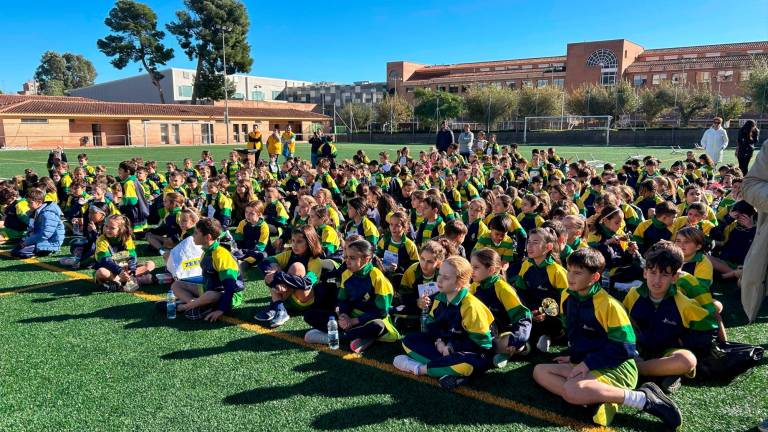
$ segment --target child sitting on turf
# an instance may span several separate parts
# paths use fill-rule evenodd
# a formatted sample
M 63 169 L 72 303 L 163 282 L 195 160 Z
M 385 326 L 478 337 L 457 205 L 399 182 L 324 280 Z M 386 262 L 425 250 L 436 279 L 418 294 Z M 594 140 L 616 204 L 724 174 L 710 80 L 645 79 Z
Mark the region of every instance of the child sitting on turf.
M 500 275 L 501 263 L 499 255 L 489 247 L 473 251 L 471 258 L 473 284 L 470 288 L 470 292 L 483 302 L 493 314 L 494 319 L 493 330 L 495 354 L 493 358 L 493 364 L 499 368 L 504 367 L 509 357 L 518 354 L 524 355 L 528 353 L 528 341 L 532 324 L 532 316 L 530 310 L 523 305 L 516 292 Z
M 400 279 L 405 271 L 413 264 L 419 260 L 419 253 L 415 242 L 406 236 L 409 230 L 409 219 L 405 212 L 401 211 L 396 211 L 388 218 L 389 232 L 385 233 L 379 240 L 377 251 L 377 256 L 382 259 L 384 271 L 395 287 L 400 286 Z
M 322 274 L 322 264 L 320 260 L 322 249 L 319 238 L 313 227 L 307 225 L 293 229 L 291 239 L 291 249 L 270 257 L 261 262 L 260 267 L 264 274 L 264 281 L 270 289 L 271 299 L 269 306 L 256 314 L 253 319 L 266 323 L 273 328 L 281 326 L 290 319 L 289 311 L 304 312 L 312 306 L 315 296 L 313 288 Z
M 356 197 L 349 201 L 347 211 L 350 220 L 347 224 L 345 230 L 345 238 L 353 234 L 357 234 L 361 235 L 370 243 L 375 247 L 378 243 L 379 235 L 379 231 L 376 226 L 366 215 L 367 207 L 362 197 Z
M 370 347 L 375 341 L 392 342 L 399 340 L 400 336 L 391 320 L 389 313 L 393 295 L 393 287 L 380 269 L 373 264 L 374 256 L 374 248 L 367 240 L 360 240 L 348 244 L 345 250 L 345 259 L 346 269 L 340 278 L 338 298 L 338 323 L 340 338 L 350 341 L 350 348 L 353 352 L 360 353 Z M 329 315 L 319 313 L 312 313 L 305 315 L 305 320 L 314 328 L 305 334 L 305 342 L 328 344 L 327 325 Z
M 610 289 L 610 284 L 617 283 L 629 283 L 642 279 L 642 256 L 638 251 L 637 243 L 629 241 L 629 236 L 625 234 L 621 228 L 624 217 L 620 208 L 612 205 L 606 205 L 600 211 L 590 219 L 588 242 L 589 246 L 599 251 L 604 256 L 605 268 L 603 274 L 605 289 Z
M 236 261 L 228 250 L 219 244 L 218 240 L 221 236 L 222 230 L 220 223 L 216 220 L 211 218 L 203 218 L 197 222 L 193 236 L 195 244 L 201 246 L 204 252 L 200 264 L 202 271 L 203 281 L 202 290 L 199 284 L 183 281 L 175 281 L 171 287 L 178 301 L 177 312 L 184 312 L 188 319 L 203 319 L 213 322 L 217 320 L 224 314 L 241 304 L 243 300 L 244 282 Z M 160 302 L 157 307 L 165 312 L 166 306 L 165 302 Z
M 108 204 L 103 202 L 91 202 L 88 206 L 87 217 L 84 224 L 82 237 L 73 238 L 70 243 L 70 252 L 71 256 L 59 259 L 60 264 L 78 269 L 87 264 L 89 264 L 95 253 L 95 245 L 98 238 L 101 234 L 105 219 L 110 211 Z
M 573 405 L 591 405 L 597 407 L 591 420 L 600 425 L 606 426 L 610 424 L 620 404 L 642 410 L 662 419 L 666 425 L 676 429 L 682 422 L 680 410 L 654 383 L 643 384 L 637 391 L 633 390 L 637 383 L 638 375 L 636 362 L 635 334 L 627 314 L 621 304 L 600 287 L 601 273 L 605 264 L 603 256 L 593 249 L 580 249 L 571 254 L 568 261 L 568 290 L 563 292 L 560 302 L 560 312 L 566 327 L 571 355 L 555 357 L 556 364 L 540 364 L 534 367 L 533 378 L 538 384 Z
M 125 215 L 109 215 L 105 221 L 102 234 L 96 240 L 94 252 L 95 267 L 94 280 L 97 285 L 111 291 L 125 290 L 132 291 L 138 288 L 134 278 L 152 271 L 156 267 L 152 261 L 147 261 L 142 266 L 137 266 L 137 257 L 130 226 L 130 221 Z
M 234 237 L 239 252 L 236 257 L 241 261 L 243 265 L 249 266 L 261 263 L 270 253 L 274 254 L 274 250 L 269 243 L 269 227 L 263 218 L 264 208 L 263 202 L 254 199 L 245 206 L 245 217 L 238 225 L 234 233 Z
M 452 245 L 456 255 L 466 258 L 467 256 L 467 251 L 463 245 L 468 232 L 466 225 L 460 220 L 454 219 L 447 222 L 445 228 L 445 232 L 442 237 L 444 238 Z
M 488 247 L 494 250 L 500 255 L 502 262 L 502 270 L 503 274 L 507 274 L 516 270 L 510 268 L 510 263 L 514 260 L 516 246 L 512 239 L 508 234 L 512 225 L 511 217 L 506 215 L 502 215 L 492 218 L 488 226 L 489 231 L 478 238 L 474 249 L 479 249 L 484 247 Z
M 65 230 L 61 219 L 62 213 L 57 203 L 44 201 L 45 194 L 41 189 L 33 188 L 27 192 L 26 199 L 29 209 L 29 223 L 26 234 L 12 250 L 11 255 L 18 258 L 29 258 L 37 256 L 46 256 L 58 252 L 64 240 Z
M 709 352 L 717 326 L 713 314 L 703 308 L 694 300 L 685 296 L 676 285 L 684 259 L 682 251 L 669 241 L 660 241 L 651 247 L 645 257 L 646 263 L 644 274 L 645 281 L 641 287 L 631 289 L 623 301 L 638 338 L 637 343 L 640 353 L 637 363 L 639 375 L 663 378 L 661 388 L 670 394 L 679 388 L 682 375 L 692 379 L 695 375 L 697 361 L 695 352 Z
M 413 319 L 417 317 L 421 309 L 418 305 L 419 298 L 432 295 L 435 290 L 439 267 L 448 255 L 443 241 L 430 240 L 426 243 L 419 256 L 419 262 L 413 264 L 406 269 L 399 284 L 396 288 L 394 302 L 396 316 Z
M 217 180 L 210 180 L 207 185 L 208 190 L 206 202 L 208 217 L 212 217 L 218 221 L 224 230 L 228 228 L 230 221 L 232 209 L 232 200 L 225 193 L 226 187 L 222 178 Z
M 639 224 L 633 234 L 632 239 L 636 243 L 641 254 L 648 250 L 652 245 L 661 240 L 669 240 L 672 236 L 672 232 L 671 228 L 677 214 L 677 208 L 669 200 L 656 205 L 654 209 L 653 214 L 649 219 L 644 221 Z
M 149 245 L 156 250 L 164 249 L 168 250 L 174 247 L 180 240 L 182 232 L 179 222 L 179 217 L 184 201 L 184 197 L 180 194 L 173 192 L 165 195 L 163 199 L 165 212 L 166 215 L 161 224 L 157 227 L 149 230 L 146 235 L 146 239 Z
M 27 199 L 19 197 L 19 191 L 12 186 L 0 187 L 0 206 L 3 210 L 2 228 L 0 228 L 0 244 L 4 244 L 10 242 L 16 242 L 23 238 L 28 228 L 30 207 Z
M 518 274 L 513 280 L 513 285 L 517 289 L 525 304 L 533 313 L 533 320 L 532 337 L 538 338 L 536 347 L 543 352 L 548 352 L 552 341 L 561 338 L 563 334 L 562 322 L 557 318 L 543 313 L 542 308 L 544 300 L 548 298 L 557 300 L 567 287 L 566 271 L 562 266 L 556 263 L 553 257 L 553 250 L 557 241 L 555 232 L 548 228 L 537 228 L 530 233 L 527 245 L 527 259 L 523 262 Z
M 733 205 L 728 217 L 720 224 L 711 230 L 710 235 L 712 239 L 716 241 L 716 246 L 712 254 L 711 259 L 714 269 L 725 278 L 734 278 L 739 277 L 741 271 L 739 267 L 743 265 L 747 253 L 752 245 L 756 232 L 755 218 L 757 213 L 754 207 L 745 201 L 739 201 Z
M 341 244 L 340 237 L 335 228 L 331 225 L 330 217 L 327 207 L 320 205 L 315 205 L 308 211 L 308 224 L 315 229 L 320 239 L 322 250 L 322 257 L 326 259 L 332 259 L 338 262 L 342 261 L 341 251 L 340 250 Z
M 491 311 L 477 298 L 469 292 L 469 287 L 472 270 L 470 263 L 464 258 L 454 256 L 446 259 L 440 267 L 438 282 L 439 291 L 427 305 L 430 309 L 427 321 L 427 332 L 409 334 L 403 340 L 403 346 L 407 355 L 397 355 L 392 364 L 399 370 L 417 375 L 426 375 L 437 377 L 442 388 L 451 389 L 463 384 L 472 376 L 482 375 L 491 365 L 492 349 L 491 325 L 493 318 Z
M 421 202 L 421 214 L 424 219 L 416 230 L 415 242 L 417 246 L 421 247 L 429 240 L 433 238 L 444 234 L 445 223 L 440 215 L 440 210 L 441 204 L 440 200 L 434 197 L 428 196 Z
M 471 200 L 468 207 L 468 220 L 467 233 L 462 244 L 465 251 L 473 251 L 479 238 L 487 234 L 489 232 L 487 225 L 493 217 L 493 215 L 486 223 L 484 219 L 487 207 L 487 204 L 485 200 L 481 198 Z M 495 206 L 500 197 L 497 197 L 493 204 Z M 510 222 L 512 219 L 510 216 Z

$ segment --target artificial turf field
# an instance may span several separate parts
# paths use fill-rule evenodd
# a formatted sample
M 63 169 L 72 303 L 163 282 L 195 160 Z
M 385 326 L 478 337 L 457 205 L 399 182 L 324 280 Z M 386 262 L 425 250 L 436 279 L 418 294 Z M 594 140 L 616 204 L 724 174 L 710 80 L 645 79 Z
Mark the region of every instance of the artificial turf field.
M 268 293 L 257 270 L 247 274 L 246 302 L 227 319 L 215 324 L 178 318 L 171 322 L 155 312 L 152 302 L 164 296 L 168 286 L 151 286 L 135 294 L 93 291 L 89 270 L 67 271 L 56 263 L 58 256 L 18 262 L 0 255 L 0 381 L 0 431 L 83 430 L 281 430 L 556 430 L 590 428 L 587 415 L 579 409 L 570 407 L 537 387 L 530 376 L 534 364 L 552 356 L 537 355 L 492 372 L 451 393 L 438 388 L 434 380 L 403 375 L 390 367 L 392 358 L 401 352 L 396 344 L 377 344 L 361 357 L 343 349 L 335 352 L 304 345 L 302 338 L 306 325 L 296 316 L 277 332 L 253 324 L 252 315 L 267 303 Z M 766 361 L 730 382 L 687 383 L 673 398 L 683 410 L 685 430 L 748 430 L 768 415 L 768 366 Z M 768 347 L 768 306 L 764 306 L 756 324 L 746 325 L 735 285 L 715 284 L 714 296 L 725 304 L 724 316 L 731 339 Z M 88 150 L 92 165 L 105 164 L 113 171 L 120 160 L 136 155 L 161 162 L 199 156 L 201 147 Z M 576 152 L 582 158 L 621 162 L 628 154 L 649 153 L 666 160 L 678 157 L 666 149 L 564 147 L 560 153 Z M 46 152 L 8 152 L 0 152 L 0 177 L 9 177 L 30 167 L 44 173 Z M 614 430 L 651 430 L 662 426 L 653 417 L 628 411 L 617 416 Z M 349 157 L 356 148 L 365 148 L 370 156 L 387 147 L 393 155 L 395 147 L 341 144 L 339 157 Z M 228 148 L 215 146 L 217 160 L 224 157 Z M 146 246 L 139 241 L 138 256 L 149 256 Z M 69 151 L 72 162 L 77 152 Z

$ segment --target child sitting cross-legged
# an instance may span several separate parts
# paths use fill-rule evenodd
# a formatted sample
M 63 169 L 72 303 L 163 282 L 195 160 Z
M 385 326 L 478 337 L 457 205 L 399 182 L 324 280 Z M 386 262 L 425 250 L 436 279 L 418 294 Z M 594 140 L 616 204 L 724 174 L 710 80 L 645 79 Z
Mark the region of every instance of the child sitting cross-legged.
M 269 243 L 269 227 L 263 216 L 265 207 L 263 202 L 254 199 L 245 205 L 245 217 L 238 225 L 233 236 L 236 242 L 238 249 L 236 256 L 245 266 L 250 266 L 261 263 L 269 254 L 274 252 Z
M 29 209 L 29 223 L 27 233 L 11 251 L 11 255 L 18 258 L 29 258 L 37 256 L 46 256 L 59 251 L 64 240 L 65 230 L 61 219 L 62 213 L 56 202 L 45 202 L 45 193 L 41 189 L 33 188 L 28 191 L 26 198 Z
M 157 250 L 173 248 L 180 240 L 182 233 L 179 223 L 179 216 L 185 200 L 182 194 L 171 192 L 166 194 L 163 199 L 164 211 L 165 217 L 159 226 L 148 231 L 146 235 L 146 239 L 150 246 Z
M 141 266 L 137 266 L 137 257 L 134 242 L 132 237 L 131 222 L 128 217 L 121 215 L 109 215 L 105 221 L 102 233 L 96 240 L 94 258 L 96 271 L 94 275 L 94 279 L 97 286 L 103 287 L 109 291 L 117 291 L 121 290 L 130 291 L 137 289 L 136 277 L 152 271 L 156 267 L 152 261 L 148 261 Z
M 403 340 L 403 345 L 406 355 L 398 355 L 392 363 L 397 369 L 417 375 L 427 375 L 438 378 L 442 388 L 451 389 L 464 384 L 469 377 L 482 374 L 491 366 L 492 342 L 491 325 L 493 318 L 491 311 L 477 298 L 469 290 L 472 267 L 466 259 L 453 255 L 444 261 L 439 269 L 438 286 L 439 292 L 426 304 L 430 309 L 427 321 L 427 332 L 409 334 Z
M 638 338 L 638 345 L 641 357 L 636 360 L 640 375 L 661 378 L 661 388 L 671 394 L 680 387 L 682 375 L 692 379 L 695 375 L 697 360 L 695 352 L 707 352 L 710 348 L 718 326 L 713 313 L 702 307 L 694 300 L 686 296 L 678 286 L 684 261 L 683 251 L 669 241 L 660 241 L 651 247 L 645 255 L 644 283 L 641 287 L 631 289 L 624 300 L 624 305 L 627 310 Z
M 203 285 L 178 280 L 173 283 L 171 287 L 178 301 L 177 311 L 184 312 L 188 319 L 204 319 L 212 322 L 218 320 L 221 316 L 243 303 L 244 282 L 236 261 L 229 251 L 224 247 L 220 245 L 218 240 L 221 236 L 222 230 L 221 224 L 214 218 L 203 218 L 197 222 L 193 236 L 195 244 L 201 246 L 204 252 L 200 264 L 202 269 Z M 165 302 L 159 302 L 157 308 L 164 311 L 166 307 Z
M 523 305 L 514 288 L 501 277 L 501 260 L 498 254 L 490 248 L 482 248 L 473 252 L 471 256 L 472 274 L 473 283 L 469 290 L 487 306 L 494 316 L 493 328 L 495 355 L 493 359 L 494 366 L 500 368 L 505 366 L 509 357 L 516 354 L 525 355 L 529 352 L 528 340 L 532 324 L 532 316 L 530 310 Z
M 560 310 L 567 332 L 570 349 L 570 356 L 555 357 L 556 364 L 539 364 L 534 368 L 533 377 L 538 384 L 573 405 L 591 405 L 594 409 L 592 420 L 603 427 L 610 424 L 620 405 L 642 410 L 661 419 L 668 427 L 677 428 L 682 424 L 681 413 L 675 404 L 654 383 L 647 383 L 634 390 L 638 379 L 637 366 L 634 359 L 636 355 L 635 334 L 626 311 L 621 304 L 600 287 L 600 282 L 605 263 L 603 255 L 593 249 L 578 249 L 568 257 L 568 289 L 562 293 Z

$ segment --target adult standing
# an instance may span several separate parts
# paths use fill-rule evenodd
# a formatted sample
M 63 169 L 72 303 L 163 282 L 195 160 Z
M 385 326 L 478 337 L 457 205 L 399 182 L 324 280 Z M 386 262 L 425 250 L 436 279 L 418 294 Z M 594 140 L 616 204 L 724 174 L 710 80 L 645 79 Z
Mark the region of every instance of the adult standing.
M 748 167 L 754 152 L 754 147 L 758 139 L 759 131 L 754 120 L 747 120 L 739 131 L 736 149 L 736 156 L 739 166 L 744 176 L 748 171 Z
M 280 138 L 283 145 L 283 154 L 286 159 L 293 158 L 295 153 L 296 137 L 296 133 L 292 132 L 292 128 L 289 124 L 286 129 L 282 134 Z
M 247 146 L 247 150 L 255 155 L 255 161 L 258 161 L 263 147 L 263 137 L 258 124 L 254 124 L 253 129 L 248 135 L 247 139 L 248 143 Z
M 721 127 L 722 122 L 722 118 L 716 116 L 712 121 L 712 126 L 706 130 L 701 139 L 700 143 L 706 153 L 714 162 L 716 167 L 720 162 L 723 155 L 723 151 L 728 145 L 728 138 L 727 131 Z
M 768 269 L 768 254 L 764 253 L 768 245 L 768 146 L 768 140 L 766 140 L 751 169 L 742 184 L 742 197 L 758 211 L 757 233 L 745 259 L 741 281 L 741 299 L 744 310 L 750 322 L 755 320 L 765 297 L 768 292 L 766 277 Z
M 463 132 L 459 136 L 458 140 L 459 148 L 459 152 L 462 157 L 467 161 L 468 161 L 474 141 L 474 134 L 472 133 L 468 124 L 465 124 Z
M 438 131 L 436 139 L 436 147 L 438 152 L 447 152 L 450 145 L 454 143 L 454 135 L 452 130 L 448 126 L 448 121 L 443 121 L 441 129 Z
M 311 164 L 313 168 L 317 167 L 319 149 L 323 145 L 324 141 L 323 131 L 315 131 L 312 136 L 309 140 L 310 148 L 310 152 Z

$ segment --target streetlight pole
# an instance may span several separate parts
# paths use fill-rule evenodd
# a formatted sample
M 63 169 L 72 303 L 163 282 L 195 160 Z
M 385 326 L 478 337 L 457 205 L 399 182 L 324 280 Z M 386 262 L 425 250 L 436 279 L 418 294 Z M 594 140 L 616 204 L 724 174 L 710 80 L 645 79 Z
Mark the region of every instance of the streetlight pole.
M 222 41 L 223 73 L 224 78 L 223 83 L 223 87 L 225 103 L 225 109 L 224 120 L 225 124 L 226 132 L 225 144 L 229 144 L 230 131 L 229 124 L 228 96 L 227 83 L 226 55 L 225 32 L 231 30 L 230 28 L 223 26 L 218 26 L 218 29 L 221 31 Z

